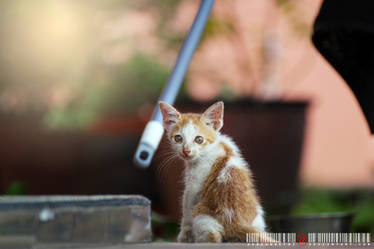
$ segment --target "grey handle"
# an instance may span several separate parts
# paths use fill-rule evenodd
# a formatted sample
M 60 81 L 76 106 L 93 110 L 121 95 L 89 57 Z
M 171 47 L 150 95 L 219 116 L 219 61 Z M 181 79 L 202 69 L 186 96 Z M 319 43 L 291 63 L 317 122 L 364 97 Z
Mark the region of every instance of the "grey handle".
M 196 17 L 187 37 L 186 38 L 179 53 L 176 63 L 166 85 L 158 101 L 163 101 L 173 105 L 179 91 L 189 65 L 193 55 L 199 42 L 214 3 L 214 0 L 202 0 Z M 134 163 L 141 167 L 145 168 L 149 166 L 156 150 L 162 137 L 163 128 L 160 135 L 161 128 L 156 122 L 162 125 L 162 116 L 157 102 L 152 119 L 147 125 L 137 148 L 134 158 Z

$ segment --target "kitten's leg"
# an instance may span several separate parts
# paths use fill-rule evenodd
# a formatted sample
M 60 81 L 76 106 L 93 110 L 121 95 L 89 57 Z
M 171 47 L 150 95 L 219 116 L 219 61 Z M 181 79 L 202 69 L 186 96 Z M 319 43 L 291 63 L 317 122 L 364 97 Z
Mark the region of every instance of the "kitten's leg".
M 186 218 L 182 218 L 181 226 L 181 230 L 179 234 L 178 233 L 177 241 L 180 242 L 193 242 L 192 224 L 189 222 L 184 219 Z
M 212 216 L 206 215 L 197 215 L 193 220 L 193 232 L 195 240 L 195 242 L 222 242 L 222 238 L 223 228 L 221 224 L 214 218 Z
M 192 223 L 192 204 L 193 206 L 192 200 L 193 198 L 187 189 L 184 191 L 183 198 L 183 204 L 182 202 L 183 208 L 183 216 L 181 222 L 181 230 L 177 238 L 178 243 L 179 242 L 193 242 Z

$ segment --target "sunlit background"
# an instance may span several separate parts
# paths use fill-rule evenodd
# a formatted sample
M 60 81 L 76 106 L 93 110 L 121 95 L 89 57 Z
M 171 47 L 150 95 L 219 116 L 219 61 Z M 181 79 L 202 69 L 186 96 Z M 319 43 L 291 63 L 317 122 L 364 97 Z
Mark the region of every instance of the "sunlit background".
M 176 220 L 180 214 L 171 203 L 177 203 L 179 193 L 169 193 L 174 185 L 180 184 L 169 162 L 166 166 L 160 154 L 150 171 L 136 171 L 131 163 L 136 144 L 173 66 L 180 47 L 191 25 L 200 2 L 196 0 L 78 1 L 17 0 L 0 2 L 0 14 L 0 194 L 78 194 L 141 193 L 152 199 L 156 211 Z M 207 102 L 217 99 L 234 102 L 242 98 L 256 98 L 261 100 L 308 101 L 308 106 L 298 181 L 305 191 L 305 203 L 301 203 L 294 213 L 348 211 L 355 210 L 366 215 L 373 208 L 374 162 L 374 144 L 361 111 L 351 92 L 342 79 L 314 48 L 311 42 L 312 24 L 322 1 L 294 0 L 261 1 L 257 0 L 238 0 L 234 1 L 216 1 L 212 14 L 190 67 L 178 99 L 180 103 L 201 103 L 201 111 L 207 106 Z M 374 216 L 360 216 L 356 224 L 362 230 L 373 229 Z M 348 191 L 349 201 L 342 201 L 340 191 Z M 277 152 L 267 150 L 268 156 L 288 149 L 286 144 Z M 320 197 L 326 202 L 316 207 Z M 277 123 L 271 123 L 270 127 L 277 128 Z M 283 167 L 274 161 L 274 167 Z M 265 134 L 264 139 L 273 139 Z M 337 199 L 334 191 L 340 192 Z

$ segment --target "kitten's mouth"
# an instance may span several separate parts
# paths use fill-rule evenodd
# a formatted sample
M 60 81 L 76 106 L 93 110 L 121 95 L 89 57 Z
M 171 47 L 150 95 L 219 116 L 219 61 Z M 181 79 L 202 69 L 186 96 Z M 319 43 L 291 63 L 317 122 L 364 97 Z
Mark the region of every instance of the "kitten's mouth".
M 188 160 L 192 159 L 193 157 L 191 154 L 187 155 L 186 155 L 182 153 L 181 156 L 183 159 Z

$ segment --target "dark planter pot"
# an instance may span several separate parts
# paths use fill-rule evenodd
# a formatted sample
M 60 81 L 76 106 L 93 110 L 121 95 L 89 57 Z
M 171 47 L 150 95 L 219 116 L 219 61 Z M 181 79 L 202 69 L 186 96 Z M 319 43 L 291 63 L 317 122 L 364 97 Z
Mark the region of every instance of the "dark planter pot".
M 224 127 L 222 132 L 231 136 L 239 146 L 244 156 L 249 163 L 254 175 L 254 179 L 263 204 L 267 212 L 273 214 L 287 214 L 291 209 L 298 198 L 298 175 L 302 152 L 305 124 L 307 106 L 307 102 L 259 102 L 248 99 L 244 99 L 239 101 L 225 103 Z M 180 194 L 182 190 L 181 177 L 183 164 L 180 162 L 170 167 L 166 178 L 169 185 L 166 195 L 174 197 L 168 200 L 170 208 L 179 209 Z M 188 102 L 176 103 L 176 108 L 182 112 L 196 112 L 201 113 L 210 103 L 201 104 Z M 161 152 L 167 148 L 160 148 Z M 167 146 L 163 142 L 162 147 Z
M 239 102 L 227 103 L 226 108 L 225 132 L 234 138 L 239 145 L 253 172 L 256 184 L 266 210 L 273 214 L 288 213 L 298 198 L 298 178 L 304 138 L 306 112 L 307 104 L 304 102 L 253 102 L 244 100 Z
M 2 195 L 13 182 L 20 182 L 25 185 L 27 194 L 32 195 L 53 195 L 57 194 L 66 195 L 119 194 L 141 194 L 153 200 L 154 207 L 158 205 L 159 197 L 154 177 L 151 171 L 140 170 L 132 165 L 133 155 L 140 137 L 141 131 L 145 123 L 135 118 L 118 118 L 113 121 L 108 119 L 98 124 L 89 131 L 78 131 L 74 132 L 64 131 L 53 131 L 47 130 L 36 120 L 13 121 L 8 118 L 1 117 L 0 122 L 0 135 L 2 139 L 0 143 L 0 190 Z
M 269 228 L 271 232 L 288 233 L 288 232 L 295 233 L 347 233 L 351 232 L 351 228 L 353 217 L 353 213 L 332 213 L 328 214 L 316 214 L 304 216 L 279 216 L 270 218 L 268 222 Z
M 0 188 L 4 191 L 12 181 L 21 181 L 27 185 L 29 194 L 113 194 L 120 193 L 143 194 L 152 200 L 152 208 L 175 219 L 180 217 L 180 203 L 183 186 L 182 181 L 183 163 L 177 160 L 169 163 L 163 171 L 158 169 L 166 160 L 164 151 L 169 151 L 166 140 L 162 142 L 149 171 L 142 171 L 135 168 L 132 164 L 133 155 L 144 123 L 130 125 L 117 119 L 108 125 L 99 125 L 89 133 L 51 133 L 39 128 L 29 129 L 32 125 L 18 122 L 14 123 L 1 122 L 1 132 L 4 141 L 0 144 L 1 158 L 1 171 Z M 298 173 L 301 156 L 307 103 L 303 102 L 256 102 L 248 99 L 234 102 L 225 102 L 225 123 L 223 132 L 229 135 L 237 142 L 250 165 L 263 203 L 267 211 L 272 214 L 287 214 L 297 199 Z M 202 112 L 211 103 L 199 103 L 183 101 L 175 106 L 183 112 Z

